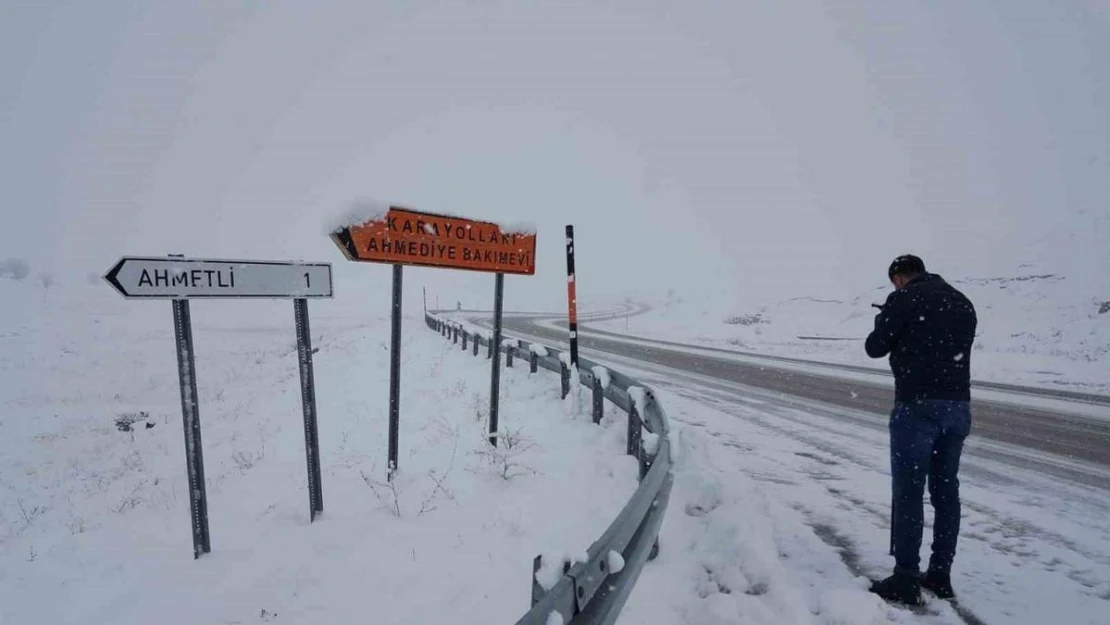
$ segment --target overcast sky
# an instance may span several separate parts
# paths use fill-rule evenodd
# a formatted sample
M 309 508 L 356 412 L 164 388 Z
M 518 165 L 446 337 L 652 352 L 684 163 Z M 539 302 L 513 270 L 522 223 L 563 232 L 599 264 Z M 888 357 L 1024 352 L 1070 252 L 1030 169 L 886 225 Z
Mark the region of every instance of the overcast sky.
M 552 307 L 565 293 L 562 226 L 576 224 L 582 299 L 678 290 L 757 298 L 841 294 L 881 285 L 891 257 L 912 250 L 943 274 L 981 275 L 1039 271 L 1089 272 L 1093 290 L 1107 290 L 1110 238 L 1110 8 L 1105 0 L 935 0 L 691 2 L 306 2 L 299 0 L 174 2 L 16 2 L 0 7 L 0 176 L 3 199 L 0 257 L 22 256 L 63 276 L 102 273 L 122 254 L 166 254 L 244 258 L 331 260 L 337 267 L 337 296 L 384 296 L 388 267 L 348 264 L 321 231 L 322 223 L 360 197 L 481 218 L 531 220 L 539 229 L 538 275 L 508 280 L 510 303 L 517 307 Z M 479 304 L 493 291 L 489 275 L 419 270 L 408 273 L 411 293 L 424 284 L 447 300 Z

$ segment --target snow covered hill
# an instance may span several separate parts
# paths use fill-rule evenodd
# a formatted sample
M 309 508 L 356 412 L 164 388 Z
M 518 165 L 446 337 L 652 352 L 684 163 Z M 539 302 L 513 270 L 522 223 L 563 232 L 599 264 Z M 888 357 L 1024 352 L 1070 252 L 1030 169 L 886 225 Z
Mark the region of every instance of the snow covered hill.
M 1091 282 L 1081 277 L 1030 272 L 1001 277 L 969 278 L 945 276 L 972 299 L 978 310 L 979 326 L 972 362 L 973 376 L 979 380 L 1106 393 L 1110 391 L 1110 292 L 1097 292 Z M 767 304 L 741 298 L 728 300 L 710 295 L 675 292 L 651 304 L 652 310 L 642 316 L 589 324 L 598 328 L 652 338 L 692 342 L 773 354 L 885 368 L 885 362 L 871 360 L 863 353 L 862 342 L 871 329 L 876 311 L 869 304 L 883 302 L 890 288 L 880 287 L 840 299 L 796 297 Z
M 485 442 L 489 387 L 488 361 L 464 354 L 410 316 L 404 335 L 400 475 L 393 488 L 385 484 L 388 390 L 388 320 L 345 306 L 358 298 L 310 303 L 315 356 L 325 513 L 309 525 L 303 429 L 291 307 L 287 302 L 195 302 L 192 306 L 213 553 L 192 560 L 179 393 L 168 302 L 125 302 L 104 284 L 65 283 L 46 289 L 41 284 L 0 279 L 0 557 L 0 623 L 168 623 L 511 623 L 528 609 L 534 555 L 583 551 L 607 527 L 637 485 L 637 463 L 624 455 L 623 424 L 605 421 L 600 434 L 588 418 L 568 417 L 559 398 L 558 379 L 518 368 L 503 375 L 501 424 L 508 443 L 492 453 Z

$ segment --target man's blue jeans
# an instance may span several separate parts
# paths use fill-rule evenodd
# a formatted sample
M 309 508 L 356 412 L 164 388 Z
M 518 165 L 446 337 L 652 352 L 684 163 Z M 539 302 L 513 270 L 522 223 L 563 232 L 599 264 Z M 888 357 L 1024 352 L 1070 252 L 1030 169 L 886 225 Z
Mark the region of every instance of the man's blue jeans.
M 970 402 L 945 400 L 918 400 L 896 403 L 889 420 L 893 501 L 892 506 L 891 551 L 896 561 L 895 572 L 920 575 L 920 550 L 924 529 L 923 493 L 927 481 L 934 513 L 934 534 L 929 569 L 949 573 L 955 556 L 961 516 L 958 473 L 963 444 L 970 432 L 971 416 Z

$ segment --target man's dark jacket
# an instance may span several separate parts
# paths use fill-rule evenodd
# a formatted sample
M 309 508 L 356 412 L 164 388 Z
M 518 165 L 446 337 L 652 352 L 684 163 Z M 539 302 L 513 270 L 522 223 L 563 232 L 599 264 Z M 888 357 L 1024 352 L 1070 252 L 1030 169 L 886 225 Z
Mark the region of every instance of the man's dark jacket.
M 892 292 L 875 320 L 875 328 L 866 340 L 865 349 L 870 358 L 880 358 L 890 354 L 890 365 L 896 381 L 896 401 L 910 401 L 922 399 L 970 400 L 970 358 L 977 322 L 976 312 L 969 299 L 938 275 L 926 273 L 912 280 L 902 289 Z

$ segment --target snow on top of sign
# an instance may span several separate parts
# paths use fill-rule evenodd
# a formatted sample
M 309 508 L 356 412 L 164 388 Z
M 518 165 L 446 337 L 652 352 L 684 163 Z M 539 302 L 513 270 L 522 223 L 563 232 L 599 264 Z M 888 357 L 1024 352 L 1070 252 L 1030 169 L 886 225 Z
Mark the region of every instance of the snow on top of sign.
M 342 211 L 333 215 L 324 224 L 326 235 L 334 234 L 346 228 L 384 219 L 391 206 L 389 203 L 373 199 L 358 199 Z
M 524 221 L 510 221 L 508 222 L 495 222 L 504 234 L 534 235 L 538 232 L 535 223 Z
M 535 224 L 531 222 L 518 220 L 506 219 L 486 218 L 479 215 L 463 215 L 452 211 L 436 209 L 429 209 L 426 212 L 444 217 L 485 223 L 497 226 L 503 234 L 535 235 L 537 231 Z M 421 212 L 425 212 L 419 209 L 409 209 Z
M 534 223 L 525 221 L 507 220 L 488 219 L 478 216 L 470 216 L 462 215 L 448 211 L 435 210 L 431 210 L 427 212 L 445 217 L 491 224 L 498 227 L 502 234 L 536 235 L 537 229 Z M 434 231 L 429 233 L 434 234 Z
M 346 228 L 384 219 L 391 208 L 396 208 L 424 212 L 419 209 L 411 209 L 375 199 L 358 199 L 342 211 L 331 216 L 324 224 L 326 235 L 330 235 Z M 451 218 L 488 223 L 495 225 L 505 234 L 535 235 L 537 231 L 536 226 L 532 222 L 508 220 L 493 220 L 461 215 L 452 212 L 435 209 L 425 212 Z M 435 235 L 434 226 L 428 225 L 425 231 L 431 235 Z

